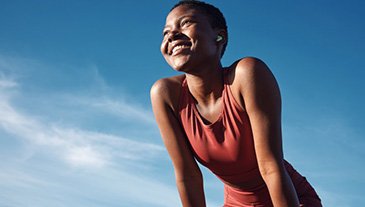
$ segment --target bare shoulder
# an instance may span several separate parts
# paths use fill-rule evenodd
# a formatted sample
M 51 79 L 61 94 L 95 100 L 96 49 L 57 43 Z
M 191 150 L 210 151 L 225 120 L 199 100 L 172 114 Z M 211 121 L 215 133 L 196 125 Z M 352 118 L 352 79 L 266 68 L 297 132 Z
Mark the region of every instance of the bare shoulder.
M 261 60 L 257 58 L 253 57 L 247 57 L 241 59 L 237 61 L 229 67 L 230 71 L 229 77 L 232 83 L 233 87 L 241 91 L 251 88 L 247 86 L 252 86 L 260 84 L 266 85 L 267 83 L 269 87 L 272 84 L 276 85 L 276 81 L 271 71 L 265 63 Z
M 177 107 L 180 95 L 180 91 L 182 82 L 184 79 L 184 75 L 178 75 L 180 76 L 175 76 L 171 77 L 163 78 L 156 81 L 151 88 L 150 93 L 152 102 L 159 102 L 165 104 L 166 104 L 171 107 L 175 112 Z
M 235 77 L 240 80 L 239 81 L 239 82 L 244 84 L 248 84 L 252 81 L 257 80 L 269 78 L 273 76 L 270 70 L 266 64 L 261 60 L 257 58 L 251 57 L 247 57 L 237 61 L 235 69 Z
M 231 90 L 235 98 L 236 98 L 243 108 L 247 109 L 252 101 L 258 101 L 257 98 L 266 99 L 261 101 L 266 102 L 270 100 L 270 96 L 275 95 L 276 97 L 280 97 L 280 92 L 276 80 L 274 76 L 266 64 L 261 60 L 257 58 L 251 57 L 247 57 L 238 60 L 229 67 L 228 68 L 228 74 Z

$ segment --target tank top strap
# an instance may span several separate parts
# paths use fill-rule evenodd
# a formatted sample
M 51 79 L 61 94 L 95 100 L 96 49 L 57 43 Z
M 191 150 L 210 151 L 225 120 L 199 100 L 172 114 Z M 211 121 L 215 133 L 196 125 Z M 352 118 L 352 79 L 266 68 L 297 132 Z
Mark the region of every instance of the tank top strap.
M 178 112 L 180 113 L 182 109 L 186 107 L 189 101 L 188 98 L 189 98 L 188 95 L 188 89 L 186 77 L 185 75 L 184 78 L 182 82 L 181 81 L 180 93 L 178 107 Z
M 226 69 L 222 69 L 223 71 L 223 85 L 224 87 L 222 93 L 223 100 L 224 100 L 227 98 L 223 96 L 227 96 L 228 94 L 227 95 L 228 91 L 226 90 L 229 90 L 228 77 L 227 78 L 228 74 L 228 70 Z

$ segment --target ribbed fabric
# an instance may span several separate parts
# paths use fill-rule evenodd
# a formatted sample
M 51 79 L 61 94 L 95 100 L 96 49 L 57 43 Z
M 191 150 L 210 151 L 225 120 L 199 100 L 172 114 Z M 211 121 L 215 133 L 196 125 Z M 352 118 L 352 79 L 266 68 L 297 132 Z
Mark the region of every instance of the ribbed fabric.
M 258 180 L 257 185 L 248 189 L 231 187 L 230 185 L 226 184 L 224 189 L 225 195 L 224 207 L 245 207 L 249 206 L 268 207 L 272 206 L 268 190 L 260 175 L 256 158 L 251 127 L 248 115 L 236 101 L 227 83 L 225 70 L 224 75 L 224 88 L 222 94 L 223 108 L 217 120 L 210 124 L 206 124 L 196 108 L 195 101 L 189 90 L 185 79 L 182 84 L 179 108 L 179 115 L 180 121 L 184 129 L 192 150 L 197 160 L 203 165 L 208 168 L 220 179 L 224 182 L 239 185 L 254 180 Z M 285 166 L 293 182 L 297 192 L 298 197 L 304 206 L 317 207 L 321 206 L 319 198 L 313 189 L 303 176 L 298 173 L 294 169 L 289 163 L 285 161 Z M 311 204 L 306 204 L 308 199 L 313 203 Z

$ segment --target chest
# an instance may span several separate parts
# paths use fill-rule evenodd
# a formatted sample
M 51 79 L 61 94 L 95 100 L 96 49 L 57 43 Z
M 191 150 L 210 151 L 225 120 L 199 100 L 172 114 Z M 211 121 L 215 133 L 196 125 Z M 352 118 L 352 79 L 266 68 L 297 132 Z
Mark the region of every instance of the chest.
M 247 115 L 245 112 L 239 113 L 226 112 L 217 120 L 213 124 L 205 125 L 201 119 L 192 108 L 190 111 L 191 115 L 186 115 L 187 118 L 182 123 L 194 154 L 199 162 L 209 168 L 215 171 L 221 171 L 222 169 L 233 173 L 238 171 L 241 172 L 245 169 L 251 169 L 257 164 L 256 159 L 253 140 L 251 127 Z

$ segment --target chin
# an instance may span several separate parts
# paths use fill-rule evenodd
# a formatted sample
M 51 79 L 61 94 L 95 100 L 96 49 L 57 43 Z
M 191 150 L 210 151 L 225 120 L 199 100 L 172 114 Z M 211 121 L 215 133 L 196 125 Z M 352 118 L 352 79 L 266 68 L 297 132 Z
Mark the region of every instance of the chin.
M 173 69 L 177 71 L 184 72 L 188 69 L 190 64 L 188 63 L 190 62 L 188 57 L 182 57 L 180 58 L 176 58 L 173 60 L 172 61 L 170 65 Z
M 180 66 L 172 66 L 172 69 L 178 72 L 186 72 L 187 71 L 186 67 Z

